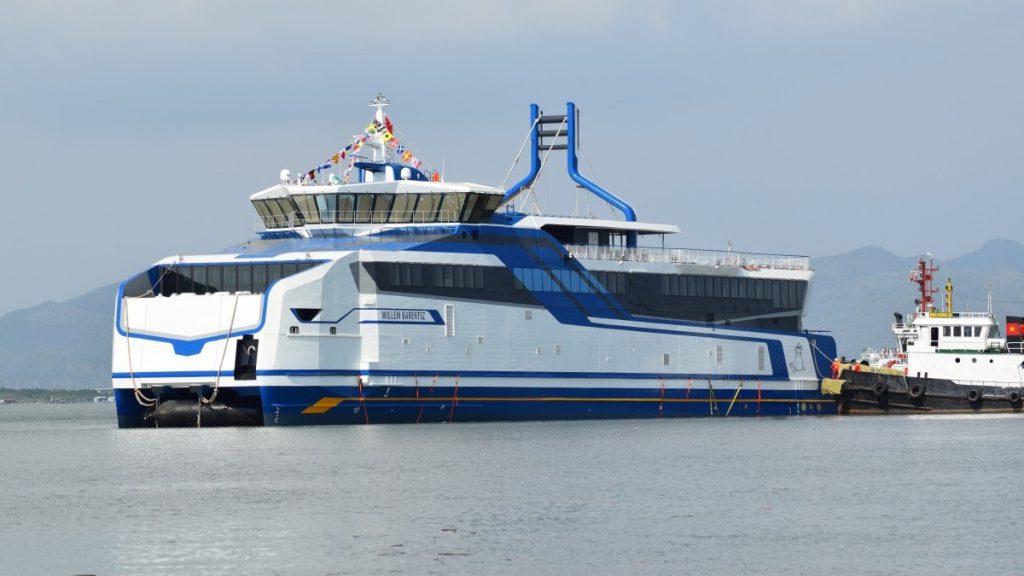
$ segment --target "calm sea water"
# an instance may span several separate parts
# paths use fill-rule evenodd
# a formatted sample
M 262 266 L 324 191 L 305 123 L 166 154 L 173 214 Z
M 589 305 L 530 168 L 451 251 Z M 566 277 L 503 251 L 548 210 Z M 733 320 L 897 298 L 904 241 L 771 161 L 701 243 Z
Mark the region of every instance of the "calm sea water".
M 825 417 L 243 429 L 163 430 L 117 430 L 111 405 L 0 405 L 0 574 L 560 574 L 1019 574 L 1024 492 L 1024 417 Z

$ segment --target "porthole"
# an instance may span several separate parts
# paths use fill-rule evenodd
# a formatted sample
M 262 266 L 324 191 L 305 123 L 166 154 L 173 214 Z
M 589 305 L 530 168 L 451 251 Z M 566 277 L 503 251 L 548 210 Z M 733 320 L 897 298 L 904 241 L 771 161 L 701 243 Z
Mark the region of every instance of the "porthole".
M 972 358 L 972 363 L 977 363 L 977 359 L 976 358 Z
M 960 363 L 960 359 L 958 356 L 956 359 L 955 357 L 955 362 L 958 363 Z
M 989 360 L 990 364 L 994 362 L 994 361 L 995 360 L 991 359 Z

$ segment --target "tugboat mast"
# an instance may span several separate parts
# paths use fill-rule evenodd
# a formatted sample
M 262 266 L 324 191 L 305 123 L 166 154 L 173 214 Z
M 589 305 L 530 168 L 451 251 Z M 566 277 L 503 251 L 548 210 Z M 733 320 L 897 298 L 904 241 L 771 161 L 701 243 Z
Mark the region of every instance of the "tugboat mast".
M 917 270 L 912 271 L 910 277 L 910 281 L 918 285 L 921 295 L 918 313 L 924 316 L 930 316 L 934 307 L 934 300 L 933 296 L 937 291 L 932 284 L 934 277 L 934 272 L 938 271 L 938 267 L 933 266 L 933 260 L 929 259 L 927 263 L 923 257 L 919 259 Z

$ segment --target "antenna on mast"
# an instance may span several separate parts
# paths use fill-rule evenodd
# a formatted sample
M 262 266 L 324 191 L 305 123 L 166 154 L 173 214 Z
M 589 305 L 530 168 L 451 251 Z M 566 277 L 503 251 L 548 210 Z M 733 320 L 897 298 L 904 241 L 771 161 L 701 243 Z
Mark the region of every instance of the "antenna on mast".
M 379 91 L 377 96 L 369 102 L 369 106 L 377 109 L 374 116 L 377 125 L 383 127 L 385 124 L 385 115 L 382 109 L 390 105 L 390 101 Z M 374 153 L 373 161 L 376 162 L 382 161 L 387 163 L 387 147 L 381 144 L 378 135 L 376 145 L 372 146 Z M 381 158 L 378 158 L 378 150 L 381 154 Z
M 928 253 L 929 258 L 926 263 L 924 256 L 920 258 L 918 264 L 917 269 L 911 272 L 910 277 L 910 281 L 918 285 L 920 290 L 921 296 L 918 312 L 924 316 L 935 316 L 939 314 L 934 311 L 933 296 L 937 291 L 932 284 L 934 277 L 934 273 L 939 269 L 934 266 L 930 253 Z

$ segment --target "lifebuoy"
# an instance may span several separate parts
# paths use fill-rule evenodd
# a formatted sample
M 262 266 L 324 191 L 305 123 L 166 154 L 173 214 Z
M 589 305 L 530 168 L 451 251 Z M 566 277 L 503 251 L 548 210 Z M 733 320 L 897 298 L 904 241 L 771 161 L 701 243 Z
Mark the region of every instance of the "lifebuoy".
M 967 398 L 971 403 L 975 403 L 980 400 L 982 396 L 979 391 L 975 389 L 970 389 L 967 394 Z
M 925 389 L 921 384 L 913 384 L 908 387 L 908 396 L 912 399 L 917 399 L 923 396 Z
M 886 395 L 888 387 L 884 381 L 879 381 L 874 384 L 873 388 L 873 392 L 876 397 L 880 398 Z
M 1017 390 L 1011 390 L 1008 394 L 1008 399 L 1011 404 L 1018 404 L 1021 400 L 1021 393 Z

